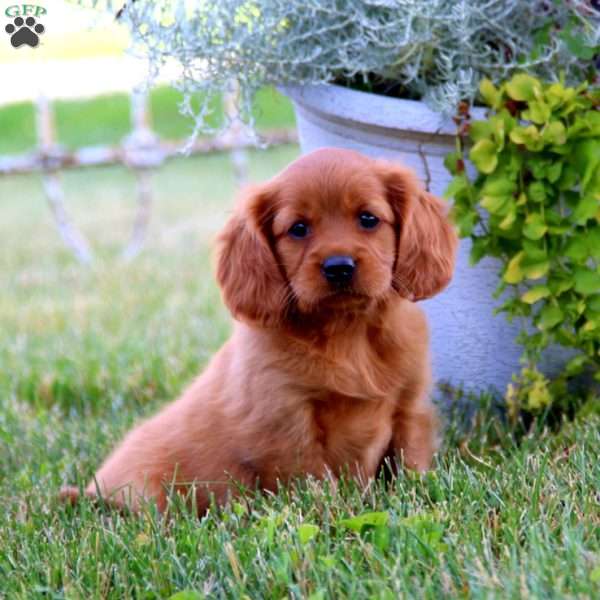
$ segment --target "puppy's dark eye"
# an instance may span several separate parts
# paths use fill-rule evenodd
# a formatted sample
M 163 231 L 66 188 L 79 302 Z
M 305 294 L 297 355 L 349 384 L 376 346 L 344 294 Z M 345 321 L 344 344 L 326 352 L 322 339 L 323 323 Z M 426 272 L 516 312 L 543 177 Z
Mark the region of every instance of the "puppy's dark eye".
M 372 229 L 377 226 L 379 222 L 379 218 L 367 211 L 362 211 L 359 216 L 359 221 L 362 228 L 367 229 Z
M 303 221 L 297 221 L 289 228 L 288 233 L 292 238 L 301 239 L 307 236 L 310 230 L 308 224 Z

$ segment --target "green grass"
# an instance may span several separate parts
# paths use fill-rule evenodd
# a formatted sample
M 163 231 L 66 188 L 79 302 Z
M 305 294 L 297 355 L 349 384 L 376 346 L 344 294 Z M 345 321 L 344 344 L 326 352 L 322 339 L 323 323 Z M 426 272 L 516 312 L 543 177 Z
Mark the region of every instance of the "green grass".
M 31 103 L 17 103 L 0 108 L 0 154 L 5 154 L 22 152 L 32 148 L 36 144 L 35 131 L 35 117 L 34 108 Z
M 0 598 L 165 598 L 184 590 L 196 592 L 187 598 L 534 598 L 591 598 L 600 596 L 600 418 L 589 413 L 555 431 L 540 427 L 520 440 L 481 397 L 468 434 L 454 426 L 464 415 L 451 416 L 436 471 L 425 476 L 403 474 L 388 486 L 380 481 L 363 491 L 346 481 L 336 490 L 316 481 L 301 481 L 275 494 L 247 497 L 200 520 L 176 506 L 170 518 L 160 518 L 151 507 L 141 516 L 126 517 L 95 509 L 85 502 L 72 510 L 57 503 L 56 493 L 63 482 L 83 484 L 132 423 L 177 395 L 223 342 L 230 331 L 230 319 L 221 304 L 210 266 L 210 241 L 229 212 L 235 187 L 227 155 L 170 161 L 155 177 L 156 203 L 146 251 L 132 263 L 118 259 L 133 214 L 131 174 L 117 167 L 67 173 L 65 179 L 69 209 L 93 242 L 98 259 L 90 269 L 77 265 L 58 239 L 36 177 L 0 178 L 0 539 Z M 298 154 L 297 147 L 286 147 L 250 154 L 252 179 L 268 178 Z M 343 520 L 373 511 L 386 513 L 388 523 L 356 532 Z
M 69 149 L 89 145 L 116 144 L 131 131 L 129 98 L 124 94 L 113 94 L 85 100 L 57 101 L 53 103 L 58 141 Z M 12 154 L 32 149 L 35 144 L 35 118 L 33 105 L 29 103 L 20 103 L 0 107 L 0 154 Z M 178 105 L 181 100 L 181 94 L 172 88 L 164 86 L 152 89 L 150 97 L 150 112 L 154 129 L 164 139 L 176 140 L 185 139 L 193 131 L 193 121 L 179 113 Z M 256 99 L 254 113 L 259 130 L 293 126 L 295 121 L 290 101 L 271 88 L 259 91 Z M 220 103 L 214 102 L 214 113 L 207 120 L 208 125 L 217 126 L 223 116 Z

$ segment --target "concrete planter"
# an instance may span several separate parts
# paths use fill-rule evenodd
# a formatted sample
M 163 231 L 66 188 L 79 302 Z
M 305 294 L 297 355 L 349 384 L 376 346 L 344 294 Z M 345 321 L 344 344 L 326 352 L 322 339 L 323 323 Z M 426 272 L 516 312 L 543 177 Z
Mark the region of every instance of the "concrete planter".
M 442 195 L 451 178 L 443 164 L 443 157 L 453 150 L 455 126 L 451 121 L 441 121 L 439 114 L 433 112 L 420 102 L 392 98 L 356 91 L 333 85 L 282 87 L 283 92 L 291 98 L 295 108 L 301 147 L 304 153 L 323 147 L 332 146 L 354 149 L 374 157 L 395 160 L 413 168 L 432 193 Z M 498 302 L 491 297 L 498 283 L 498 262 L 486 258 L 475 267 L 469 266 L 470 240 L 462 240 L 454 278 L 450 286 L 438 296 L 422 303 L 430 324 L 434 375 L 438 384 L 448 384 L 470 391 L 494 389 L 503 392 L 513 373 L 519 370 L 520 347 L 516 344 L 517 326 L 508 324 L 503 315 L 493 315 Z

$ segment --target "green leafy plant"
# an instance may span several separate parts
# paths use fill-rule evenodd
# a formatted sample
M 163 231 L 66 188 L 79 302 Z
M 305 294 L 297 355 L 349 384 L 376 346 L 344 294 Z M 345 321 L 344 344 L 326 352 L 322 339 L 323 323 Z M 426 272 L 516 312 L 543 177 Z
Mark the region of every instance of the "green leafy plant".
M 501 82 L 519 70 L 552 80 L 563 70 L 568 80 L 579 81 L 596 77 L 595 55 L 600 51 L 600 11 L 587 0 L 320 0 L 137 0 L 133 1 L 71 0 L 77 4 L 121 8 L 118 19 L 129 28 L 137 51 L 147 56 L 154 73 L 167 64 L 181 73 L 176 85 L 186 94 L 181 110 L 196 119 L 197 130 L 211 132 L 214 99 L 233 86 L 239 91 L 240 118 L 251 124 L 253 119 L 252 104 L 256 92 L 265 86 L 333 83 L 385 95 L 424 100 L 434 110 L 450 115 L 460 99 L 474 100 L 481 78 Z
M 544 83 L 530 75 L 521 73 L 497 87 L 485 78 L 480 84 L 480 95 L 489 109 L 486 119 L 470 121 L 468 105 L 462 105 L 455 120 L 459 126 L 456 152 L 447 157 L 446 165 L 454 176 L 447 192 L 454 200 L 453 214 L 461 235 L 472 239 L 471 261 L 475 263 L 487 256 L 499 259 L 502 266 L 497 294 L 503 301 L 498 310 L 505 313 L 510 320 L 520 317 L 523 326 L 518 340 L 524 345 L 523 370 L 508 388 L 506 400 L 513 416 L 524 410 L 535 413 L 545 409 L 557 399 L 567 399 L 568 381 L 588 368 L 600 382 L 600 92 L 587 86 L 569 87 L 562 82 Z M 557 378 L 549 381 L 536 366 L 544 349 L 553 343 L 572 349 L 573 355 Z M 465 167 L 467 154 L 477 172 L 473 178 Z

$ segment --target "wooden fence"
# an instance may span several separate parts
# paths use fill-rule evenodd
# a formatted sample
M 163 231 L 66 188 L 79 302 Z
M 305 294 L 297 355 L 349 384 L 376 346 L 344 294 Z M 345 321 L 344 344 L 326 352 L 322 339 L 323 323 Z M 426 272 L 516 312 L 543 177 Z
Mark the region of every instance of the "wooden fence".
M 64 242 L 81 263 L 90 263 L 93 259 L 93 253 L 89 242 L 70 219 L 65 208 L 65 197 L 60 177 L 61 171 L 66 169 L 115 164 L 124 165 L 133 172 L 136 182 L 137 206 L 131 233 L 123 252 L 123 258 L 130 259 L 141 252 L 150 220 L 153 196 L 151 180 L 151 173 L 162 165 L 167 159 L 182 155 L 182 143 L 161 140 L 151 128 L 148 104 L 148 95 L 144 92 L 131 92 L 131 109 L 132 131 L 118 146 L 104 146 L 84 147 L 71 151 L 64 148 L 57 142 L 54 116 L 51 103 L 42 96 L 35 103 L 36 117 L 37 147 L 30 153 L 14 156 L 0 156 L 0 176 L 39 172 L 42 176 L 43 189 L 55 222 Z M 247 136 L 235 116 L 234 97 L 228 95 L 224 102 L 224 108 L 232 124 L 223 134 L 213 138 L 196 140 L 186 153 L 194 155 L 215 152 L 229 152 L 237 183 L 241 185 L 247 178 L 247 160 L 246 149 L 254 145 L 254 141 Z M 263 136 L 266 143 L 270 145 L 289 143 L 297 141 L 295 130 L 273 130 Z

